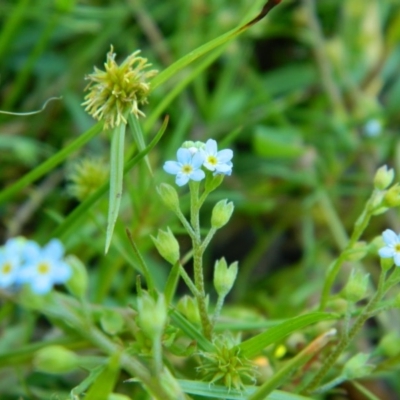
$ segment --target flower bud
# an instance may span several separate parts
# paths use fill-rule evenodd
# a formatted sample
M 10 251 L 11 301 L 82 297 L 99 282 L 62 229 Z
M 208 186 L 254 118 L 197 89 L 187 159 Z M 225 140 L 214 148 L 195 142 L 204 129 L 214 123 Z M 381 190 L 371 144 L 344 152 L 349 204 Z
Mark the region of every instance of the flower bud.
M 83 263 L 76 257 L 72 255 L 68 255 L 65 259 L 66 263 L 70 266 L 72 270 L 72 274 L 69 280 L 65 284 L 70 293 L 74 296 L 78 298 L 84 298 L 88 285 L 88 276 L 87 271 Z
M 227 203 L 226 199 L 219 201 L 214 207 L 212 211 L 211 224 L 212 228 L 219 229 L 228 223 L 229 219 L 230 219 L 234 209 L 234 206 L 232 202 Z
M 387 334 L 386 334 L 381 340 L 378 346 L 378 348 L 385 356 L 389 357 L 393 357 L 397 356 L 400 352 L 400 336 L 395 332 L 391 332 Z
M 162 183 L 157 189 L 157 190 L 165 205 L 169 208 L 173 210 L 179 209 L 179 200 L 177 192 L 171 185 L 164 183 Z
M 384 196 L 383 202 L 385 206 L 392 207 L 396 207 L 400 205 L 400 187 L 399 183 L 394 185 L 388 189 Z
M 195 299 L 187 295 L 184 295 L 179 301 L 177 305 L 177 310 L 181 312 L 190 322 L 196 323 L 200 323 L 201 321 L 198 309 L 197 303 Z
M 179 244 L 172 232 L 168 227 L 166 231 L 159 230 L 157 238 L 150 236 L 157 249 L 160 255 L 171 264 L 174 265 L 178 260 L 179 262 L 180 254 Z
M 382 270 L 387 271 L 389 271 L 392 267 L 394 263 L 394 262 L 393 258 L 380 258 L 380 263 Z
M 358 261 L 365 257 L 368 252 L 368 245 L 364 242 L 357 242 L 352 248 L 346 251 L 345 256 L 346 261 Z
M 358 353 L 358 354 L 349 359 L 346 363 L 343 368 L 343 375 L 349 380 L 357 379 L 365 376 L 370 374 L 374 368 L 374 366 L 366 364 L 370 355 L 363 353 Z
M 138 311 L 138 321 L 140 326 L 145 334 L 151 338 L 156 339 L 160 337 L 163 331 L 165 324 L 167 320 L 167 309 L 164 296 L 160 293 L 156 302 L 147 292 L 143 292 L 142 296 L 138 297 L 137 303 Z
M 60 345 L 50 345 L 39 350 L 35 353 L 33 361 L 36 370 L 41 371 L 47 373 L 56 374 L 60 374 L 67 373 L 77 368 L 78 364 L 78 356 L 73 352 Z
M 377 171 L 374 178 L 374 187 L 378 190 L 383 190 L 387 188 L 392 182 L 394 178 L 394 171 L 395 170 L 391 169 L 388 170 L 387 165 L 383 165 L 385 166 L 380 167 Z
M 215 190 L 216 188 L 220 186 L 223 180 L 225 175 L 221 174 L 211 175 L 213 174 L 207 174 L 205 184 L 205 188 L 206 192 L 211 192 Z
M 107 333 L 111 335 L 114 335 L 122 331 L 124 327 L 124 320 L 120 313 L 110 309 L 106 309 L 102 311 L 102 314 L 100 319 L 100 323 L 103 330 Z
M 352 270 L 349 280 L 344 290 L 344 295 L 346 299 L 352 302 L 357 302 L 364 298 L 366 295 L 368 283 L 369 274 L 364 274 L 358 270 Z
M 220 297 L 225 297 L 229 292 L 233 286 L 237 275 L 238 269 L 238 263 L 236 262 L 232 263 L 228 268 L 225 258 L 221 258 L 220 260 L 216 261 L 214 269 L 214 286 L 217 292 Z

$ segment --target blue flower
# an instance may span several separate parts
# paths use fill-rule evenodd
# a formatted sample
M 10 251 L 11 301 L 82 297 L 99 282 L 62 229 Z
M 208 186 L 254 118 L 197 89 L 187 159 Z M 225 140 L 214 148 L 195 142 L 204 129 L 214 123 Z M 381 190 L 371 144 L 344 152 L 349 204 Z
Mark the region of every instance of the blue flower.
M 25 261 L 21 268 L 18 279 L 20 283 L 28 283 L 36 294 L 45 294 L 51 290 L 54 284 L 61 284 L 66 282 L 70 277 L 72 273 L 70 266 L 64 262 L 63 257 L 64 251 L 63 246 L 59 240 L 53 238 L 42 250 L 36 242 L 27 242 L 24 249 L 24 255 Z
M 205 149 L 201 151 L 204 153 L 205 160 L 203 166 L 209 170 L 214 172 L 214 175 L 220 174 L 227 175 L 231 175 L 232 169 L 232 164 L 231 160 L 233 156 L 233 151 L 230 149 L 226 149 L 219 151 L 218 150 L 216 141 L 212 139 L 208 139 L 205 145 Z
M 195 152 L 185 148 L 180 148 L 177 152 L 177 161 L 168 161 L 164 163 L 163 169 L 168 173 L 176 176 L 176 183 L 178 186 L 182 186 L 186 184 L 190 179 L 196 181 L 200 181 L 205 178 L 205 174 L 201 167 L 204 161 L 204 157 L 203 153 L 199 151 Z
M 398 235 L 393 231 L 388 229 L 383 232 L 382 236 L 386 246 L 380 249 L 379 249 L 378 253 L 381 258 L 393 258 L 394 262 L 396 266 L 400 267 L 400 235 Z
M 5 288 L 9 287 L 17 283 L 18 278 L 21 264 L 21 255 L 19 251 L 18 251 L 16 239 L 11 239 L 6 242 L 5 246 L 1 248 L 0 253 L 0 287 Z

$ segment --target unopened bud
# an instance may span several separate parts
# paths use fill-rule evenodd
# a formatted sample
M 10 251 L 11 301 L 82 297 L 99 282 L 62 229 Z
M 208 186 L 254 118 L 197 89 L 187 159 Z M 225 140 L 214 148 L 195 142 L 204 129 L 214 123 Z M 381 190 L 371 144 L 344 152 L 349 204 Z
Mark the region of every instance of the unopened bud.
M 348 261 L 358 261 L 365 257 L 365 256 L 368 252 L 368 247 L 366 243 L 364 242 L 358 242 L 354 244 L 354 245 L 351 249 L 347 250 L 345 254 L 345 259 Z
M 225 175 L 221 174 L 211 175 L 213 174 L 208 174 L 206 175 L 205 188 L 206 192 L 211 192 L 215 190 L 216 188 L 220 186 L 223 180 Z
M 383 190 L 387 188 L 392 182 L 394 178 L 394 170 L 392 169 L 388 169 L 386 165 L 380 167 L 377 171 L 374 178 L 374 187 L 379 190 Z
M 171 264 L 174 265 L 178 261 L 180 257 L 180 253 L 179 244 L 172 232 L 168 227 L 166 231 L 159 230 L 157 238 L 151 237 L 152 240 L 161 256 Z
M 36 352 L 34 356 L 33 363 L 36 369 L 43 372 L 54 374 L 60 374 L 67 373 L 77 368 L 78 364 L 78 356 L 73 352 L 60 345 L 51 345 L 41 349 Z
M 201 322 L 199 313 L 197 303 L 195 299 L 187 295 L 184 295 L 178 302 L 177 306 L 177 310 L 181 312 L 189 321 L 195 323 L 199 323 Z
M 238 263 L 236 262 L 232 263 L 228 268 L 225 258 L 222 258 L 215 263 L 214 272 L 214 286 L 217 292 L 220 297 L 225 297 L 229 292 L 232 288 L 236 278 L 238 270 Z
M 349 280 L 344 290 L 344 294 L 347 300 L 353 302 L 357 302 L 364 298 L 366 295 L 368 283 L 369 274 L 364 274 L 358 270 L 352 270 Z
M 395 332 L 390 332 L 383 337 L 378 346 L 378 350 L 379 348 L 385 356 L 389 357 L 393 357 L 397 356 L 400 352 L 400 336 Z
M 349 380 L 360 378 L 370 374 L 374 368 L 374 366 L 366 364 L 369 358 L 369 355 L 364 353 L 359 353 L 351 358 L 347 361 L 343 368 L 343 375 Z
M 165 205 L 174 211 L 175 210 L 179 209 L 179 200 L 177 191 L 171 185 L 164 183 L 163 183 L 156 189 L 159 194 Z
M 70 278 L 66 283 L 67 288 L 71 294 L 78 298 L 83 298 L 86 292 L 88 285 L 88 276 L 87 271 L 83 263 L 76 257 L 72 255 L 68 255 L 65 259 L 66 263 L 70 266 L 72 270 L 72 274 Z
M 159 338 L 163 331 L 165 324 L 167 320 L 167 309 L 164 296 L 160 293 L 156 302 L 147 292 L 143 292 L 142 296 L 138 297 L 137 303 L 138 309 L 138 321 L 140 326 L 146 335 L 153 339 Z
M 234 209 L 234 206 L 232 202 L 227 203 L 226 199 L 219 201 L 214 207 L 212 211 L 211 224 L 212 227 L 216 229 L 220 229 L 222 227 L 227 224 L 230 219 Z
M 111 335 L 114 335 L 122 331 L 125 325 L 124 320 L 121 314 L 113 310 L 109 309 L 106 309 L 102 311 L 100 322 L 102 329 L 107 333 Z
M 384 196 L 383 202 L 385 206 L 390 207 L 396 207 L 400 205 L 400 184 L 396 184 L 387 190 L 387 191 Z

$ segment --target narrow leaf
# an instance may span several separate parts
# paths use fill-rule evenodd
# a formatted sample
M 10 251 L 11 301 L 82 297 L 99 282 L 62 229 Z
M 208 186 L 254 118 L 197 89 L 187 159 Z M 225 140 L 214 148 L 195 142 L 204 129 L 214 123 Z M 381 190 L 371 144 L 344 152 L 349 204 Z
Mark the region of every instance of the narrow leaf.
M 184 380 L 178 380 L 178 382 L 183 391 L 188 394 L 201 396 L 206 398 L 234 400 L 246 400 L 249 396 L 255 392 L 257 388 L 248 386 L 242 390 L 230 389 L 228 387 L 217 385 L 211 385 L 207 382 Z M 275 390 L 264 400 L 312 400 L 311 398 L 289 393 L 283 391 Z
M 106 237 L 105 253 L 107 253 L 110 245 L 121 201 L 124 170 L 124 142 L 126 125 L 122 123 L 114 129 L 112 133 L 110 165 L 110 189 L 109 198 L 108 219 Z
M 142 151 L 146 148 L 143 132 L 141 126 L 137 117 L 133 114 L 129 114 L 128 120 L 129 124 L 130 130 L 137 145 L 140 151 Z M 145 158 L 145 161 L 151 175 L 153 174 L 152 171 L 148 156 L 146 154 Z
M 166 283 L 164 293 L 167 306 L 169 306 L 171 303 L 175 294 L 180 275 L 179 270 L 180 272 L 180 265 L 179 261 L 174 264 L 174 265 L 171 270 Z
M 212 343 L 206 339 L 199 328 L 195 326 L 190 322 L 180 313 L 176 309 L 171 309 L 169 314 L 174 325 L 179 328 L 190 338 L 196 341 L 199 348 L 204 351 L 211 352 L 216 351 Z
M 265 347 L 282 339 L 292 333 L 309 325 L 322 321 L 336 318 L 336 314 L 318 312 L 311 313 L 292 318 L 253 337 L 243 342 L 237 346 L 241 350 L 241 354 L 249 358 L 252 358 L 260 354 Z

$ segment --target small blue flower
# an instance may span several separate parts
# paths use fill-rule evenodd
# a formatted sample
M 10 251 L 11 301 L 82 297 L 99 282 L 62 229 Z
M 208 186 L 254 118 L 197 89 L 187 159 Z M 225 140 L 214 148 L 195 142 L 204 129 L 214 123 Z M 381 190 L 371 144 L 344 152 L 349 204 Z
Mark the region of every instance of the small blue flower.
M 188 149 L 184 148 L 180 148 L 177 152 L 177 161 L 168 161 L 164 164 L 163 168 L 168 174 L 176 175 L 176 183 L 178 186 L 182 186 L 186 184 L 190 179 L 196 181 L 200 181 L 205 178 L 205 174 L 201 167 L 204 161 L 204 156 L 201 151 L 193 152 Z
M 21 255 L 18 250 L 17 252 L 16 239 L 11 239 L 6 242 L 5 246 L 1 248 L 0 253 L 0 287 L 5 288 L 9 287 L 17 283 L 19 273 L 21 264 Z
M 378 251 L 380 258 L 393 258 L 394 262 L 396 266 L 400 267 L 400 235 L 398 235 L 393 231 L 388 229 L 383 232 L 382 236 L 386 246 L 382 248 Z
M 213 171 L 215 175 L 220 174 L 227 175 L 231 175 L 232 171 L 232 164 L 231 160 L 233 156 L 233 151 L 230 149 L 226 149 L 219 151 L 218 150 L 216 141 L 212 139 L 208 139 L 206 143 L 203 151 L 205 159 L 204 163 L 204 167 L 211 171 Z
M 64 262 L 63 258 L 64 252 L 63 246 L 59 240 L 53 238 L 42 250 L 36 242 L 28 242 L 24 249 L 24 254 L 25 262 L 22 266 L 18 278 L 20 283 L 28 283 L 36 294 L 45 294 L 51 290 L 54 284 L 61 284 L 66 282 L 70 277 L 72 273 L 70 266 Z

